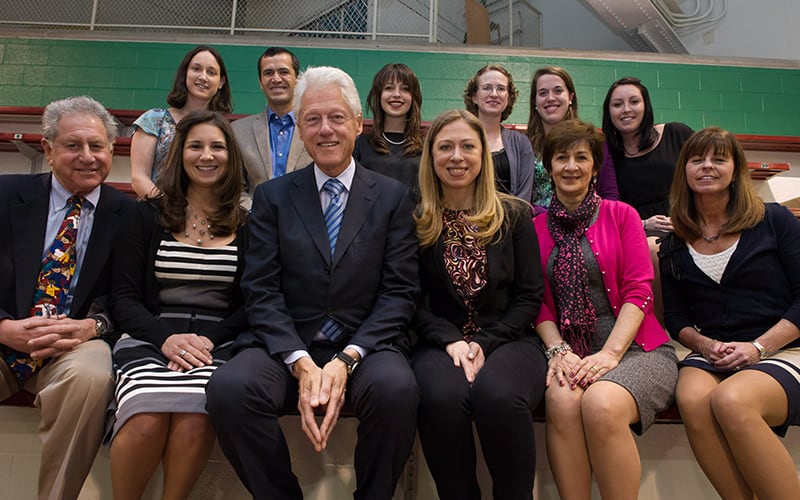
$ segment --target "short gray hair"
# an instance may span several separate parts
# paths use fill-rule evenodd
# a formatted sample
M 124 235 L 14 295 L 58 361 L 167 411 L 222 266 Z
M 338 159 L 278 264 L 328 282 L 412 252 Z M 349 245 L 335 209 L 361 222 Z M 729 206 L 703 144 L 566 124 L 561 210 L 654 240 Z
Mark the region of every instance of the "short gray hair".
M 362 114 L 362 107 L 358 91 L 352 78 L 345 72 L 339 68 L 327 66 L 322 66 L 318 67 L 308 67 L 299 77 L 295 88 L 294 99 L 294 115 L 299 118 L 301 113 L 302 97 L 308 88 L 322 88 L 329 85 L 335 85 L 341 90 L 342 96 L 350 108 L 354 115 L 358 116 Z
M 118 126 L 114 117 L 97 101 L 87 96 L 76 96 L 54 101 L 47 105 L 42 115 L 42 120 L 43 138 L 49 141 L 55 140 L 57 132 L 58 121 L 65 115 L 82 113 L 94 115 L 102 121 L 105 127 L 109 142 L 113 143 L 118 135 Z

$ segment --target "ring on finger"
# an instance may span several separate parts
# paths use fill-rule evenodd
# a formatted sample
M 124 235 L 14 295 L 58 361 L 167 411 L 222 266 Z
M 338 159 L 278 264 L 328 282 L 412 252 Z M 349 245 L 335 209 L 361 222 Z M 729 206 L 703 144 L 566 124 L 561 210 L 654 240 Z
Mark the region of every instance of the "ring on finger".
M 590 368 L 590 371 L 593 373 L 597 373 L 599 371 L 597 367 L 594 366 Z
M 183 358 L 188 352 L 184 349 L 181 349 L 179 353 L 179 357 Z

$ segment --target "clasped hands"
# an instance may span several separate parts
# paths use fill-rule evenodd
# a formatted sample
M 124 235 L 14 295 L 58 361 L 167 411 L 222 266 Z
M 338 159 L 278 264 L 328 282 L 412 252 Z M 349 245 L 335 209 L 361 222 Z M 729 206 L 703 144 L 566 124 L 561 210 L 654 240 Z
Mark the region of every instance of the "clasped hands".
M 546 378 L 546 387 L 549 387 L 554 376 L 561 387 L 568 383 L 572 391 L 579 386 L 584 389 L 596 381 L 602 376 L 615 368 L 620 361 L 612 352 L 605 350 L 601 350 L 583 358 L 572 352 L 568 352 L 563 355 L 558 355 L 549 360 Z
M 211 353 L 214 347 L 213 341 L 204 336 L 198 335 L 194 333 L 176 333 L 169 336 L 165 342 L 161 345 L 161 351 L 168 360 L 167 366 L 170 370 L 182 372 L 193 368 L 206 366 L 211 364 L 213 360 Z
M 345 400 L 346 385 L 348 378 L 346 366 L 341 360 L 333 359 L 320 368 L 309 356 L 299 358 L 294 364 L 292 370 L 298 381 L 298 410 L 300 414 L 302 429 L 318 453 L 327 447 L 327 441 L 338 420 L 340 412 Z M 325 408 L 325 413 L 321 425 L 317 424 L 314 411 L 318 408 Z
M 737 370 L 755 364 L 760 361 L 760 354 L 755 346 L 749 342 L 723 342 L 713 339 L 709 339 L 702 344 L 700 354 L 716 367 L 725 370 Z
M 474 381 L 477 375 L 485 363 L 485 355 L 480 345 L 476 342 L 467 342 L 463 340 L 448 343 L 445 349 L 447 353 L 452 359 L 455 366 L 463 369 L 467 382 L 471 385 Z
M 53 317 L 34 316 L 18 320 L 14 320 L 9 318 L 0 320 L 0 343 L 5 345 L 19 352 L 30 354 L 32 359 L 42 359 L 61 356 L 83 343 L 96 337 L 96 321 L 90 318 L 84 319 L 74 319 L 62 314 Z

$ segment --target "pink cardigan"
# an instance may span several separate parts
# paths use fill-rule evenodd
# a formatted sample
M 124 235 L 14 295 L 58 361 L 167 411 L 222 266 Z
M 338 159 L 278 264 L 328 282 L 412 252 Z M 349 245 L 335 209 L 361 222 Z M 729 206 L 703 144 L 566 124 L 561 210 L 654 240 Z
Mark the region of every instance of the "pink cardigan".
M 669 337 L 658 322 L 653 311 L 651 285 L 654 274 L 647 242 L 639 215 L 631 206 L 618 201 L 602 200 L 597 219 L 586 231 L 586 238 L 595 255 L 614 315 L 618 316 L 620 309 L 625 302 L 630 302 L 640 308 L 645 315 L 634 340 L 644 351 L 650 351 L 667 342 Z M 547 227 L 547 213 L 533 218 L 538 238 L 543 275 L 547 276 L 547 262 L 555 244 Z M 558 323 L 549 275 L 545 280 L 544 298 L 535 325 L 549 320 Z

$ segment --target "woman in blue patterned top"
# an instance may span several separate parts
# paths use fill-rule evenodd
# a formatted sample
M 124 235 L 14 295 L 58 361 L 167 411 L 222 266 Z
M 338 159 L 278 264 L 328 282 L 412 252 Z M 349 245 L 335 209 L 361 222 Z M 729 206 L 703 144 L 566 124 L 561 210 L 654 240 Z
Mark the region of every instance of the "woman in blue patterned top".
M 233 108 L 232 98 L 225 65 L 220 55 L 214 48 L 206 46 L 198 46 L 187 53 L 179 65 L 172 88 L 167 98 L 168 108 L 156 108 L 148 110 L 134 122 L 135 131 L 132 138 L 130 155 L 131 167 L 131 184 L 139 199 L 155 197 L 159 194 L 156 184 L 159 172 L 164 168 L 169 148 L 175 134 L 175 125 L 190 111 L 206 109 L 223 113 L 230 113 Z

